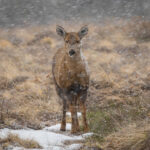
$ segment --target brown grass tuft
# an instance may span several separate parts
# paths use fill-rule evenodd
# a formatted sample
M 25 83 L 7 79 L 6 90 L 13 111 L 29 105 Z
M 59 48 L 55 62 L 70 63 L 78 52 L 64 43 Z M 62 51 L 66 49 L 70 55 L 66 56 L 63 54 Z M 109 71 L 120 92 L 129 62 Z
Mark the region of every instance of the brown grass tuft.
M 150 131 L 149 124 L 148 124 L 143 127 L 143 126 L 139 128 L 140 127 L 131 126 L 121 129 L 119 132 L 115 133 L 112 134 L 105 138 L 105 141 L 101 147 L 105 150 L 109 149 L 116 150 L 149 150 L 150 146 Z
M 36 141 L 32 140 L 25 140 L 18 137 L 18 135 L 10 134 L 5 138 L 4 139 L 0 139 L 0 145 L 1 145 L 3 149 L 7 149 L 10 145 L 14 146 L 23 147 L 29 149 L 33 149 L 34 148 L 38 149 L 42 148 Z
M 13 48 L 13 44 L 10 42 L 6 40 L 0 40 L 0 48 Z

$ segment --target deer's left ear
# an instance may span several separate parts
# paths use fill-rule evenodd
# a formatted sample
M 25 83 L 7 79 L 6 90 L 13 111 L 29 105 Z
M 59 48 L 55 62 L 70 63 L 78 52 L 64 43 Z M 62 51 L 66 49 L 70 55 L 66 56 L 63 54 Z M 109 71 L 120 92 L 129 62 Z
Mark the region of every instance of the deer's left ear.
M 66 34 L 66 32 L 64 28 L 58 25 L 56 27 L 56 31 L 58 35 L 65 38 Z
M 83 26 L 78 33 L 78 34 L 81 40 L 85 35 L 89 34 L 88 33 L 88 26 L 86 25 L 87 26 Z

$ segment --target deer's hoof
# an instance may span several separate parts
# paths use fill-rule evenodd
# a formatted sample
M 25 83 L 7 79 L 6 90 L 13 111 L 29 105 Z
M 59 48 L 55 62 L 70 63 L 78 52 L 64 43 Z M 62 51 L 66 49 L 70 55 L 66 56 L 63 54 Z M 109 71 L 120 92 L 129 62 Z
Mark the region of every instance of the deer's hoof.
M 60 131 L 66 131 L 66 129 L 60 129 Z
M 84 129 L 84 133 L 87 133 L 89 130 L 89 128 L 87 127 L 85 128 Z
M 60 130 L 61 131 L 66 131 L 66 128 L 65 127 L 61 127 Z
M 71 134 L 77 134 L 79 132 L 76 130 L 71 130 Z

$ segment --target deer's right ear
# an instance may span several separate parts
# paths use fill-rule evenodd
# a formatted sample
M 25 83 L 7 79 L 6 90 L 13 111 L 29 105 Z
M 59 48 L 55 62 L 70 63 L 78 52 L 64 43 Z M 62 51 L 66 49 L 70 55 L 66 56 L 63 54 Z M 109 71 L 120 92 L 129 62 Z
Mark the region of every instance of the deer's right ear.
M 85 35 L 89 34 L 88 33 L 88 26 L 86 25 L 82 27 L 78 33 L 78 34 L 81 40 Z
M 64 28 L 58 25 L 56 27 L 56 31 L 58 35 L 65 38 L 66 32 Z

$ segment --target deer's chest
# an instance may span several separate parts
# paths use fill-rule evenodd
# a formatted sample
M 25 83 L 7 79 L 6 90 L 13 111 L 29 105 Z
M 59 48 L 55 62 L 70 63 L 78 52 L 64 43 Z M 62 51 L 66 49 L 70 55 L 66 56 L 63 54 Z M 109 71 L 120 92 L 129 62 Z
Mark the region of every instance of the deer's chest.
M 79 63 L 75 65 L 76 64 L 71 65 L 73 64 L 68 64 L 67 61 L 65 65 L 65 63 L 63 64 L 62 65 L 62 69 L 61 67 L 62 71 L 60 72 L 62 72 L 60 76 L 60 81 L 63 86 L 68 87 L 75 84 L 79 84 L 85 86 L 87 86 L 89 81 L 89 77 L 87 72 L 86 67 L 83 63 Z

